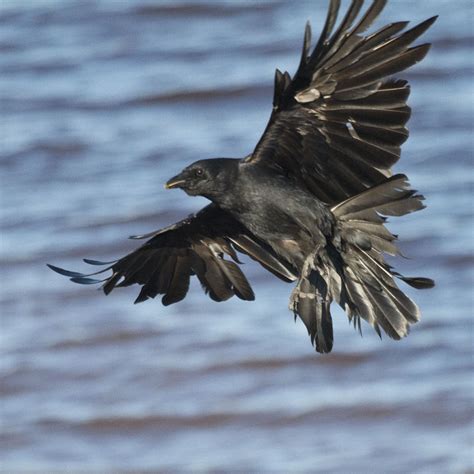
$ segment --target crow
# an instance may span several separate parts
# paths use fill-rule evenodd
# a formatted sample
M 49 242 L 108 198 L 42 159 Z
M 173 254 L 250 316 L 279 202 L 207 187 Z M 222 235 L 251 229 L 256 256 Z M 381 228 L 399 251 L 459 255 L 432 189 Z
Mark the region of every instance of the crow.
M 197 277 L 206 293 L 215 301 L 224 301 L 235 295 L 244 300 L 254 300 L 254 292 L 240 268 L 238 253 L 246 254 L 280 279 L 296 283 L 290 298 L 289 309 L 305 324 L 315 349 L 321 353 L 329 353 L 333 346 L 333 330 L 330 306 L 334 300 L 345 310 L 350 321 L 361 331 L 361 318 L 369 323 L 381 337 L 382 331 L 397 341 L 408 334 L 409 326 L 420 319 L 419 308 L 399 288 L 395 280 L 400 280 L 417 289 L 431 288 L 435 283 L 429 278 L 403 276 L 385 262 L 384 254 L 397 255 L 396 237 L 384 225 L 388 216 L 401 216 L 422 209 L 424 197 L 411 188 L 405 174 L 392 174 L 391 168 L 400 158 L 401 146 L 408 138 L 407 124 L 411 111 L 407 104 L 410 91 L 409 82 L 392 77 L 423 59 L 431 44 L 411 46 L 435 21 L 433 17 L 407 30 L 407 21 L 392 23 L 371 34 L 365 33 L 385 6 L 387 0 L 373 0 L 363 12 L 364 0 L 353 0 L 342 20 L 337 22 L 340 0 L 331 0 L 321 36 L 312 49 L 310 23 L 306 25 L 300 63 L 294 76 L 276 70 L 272 112 L 267 127 L 253 152 L 242 159 L 224 158 L 200 160 L 190 165 L 166 183 L 166 189 L 179 188 L 191 196 L 203 196 L 212 202 L 195 214 L 173 225 L 149 234 L 131 238 L 149 239 L 133 252 L 111 263 L 85 259 L 86 264 L 106 266 L 91 274 L 73 272 L 51 265 L 51 269 L 81 284 L 101 283 L 106 295 L 115 288 L 142 285 L 136 303 L 161 295 L 164 306 L 178 302 L 186 296 L 192 274 Z M 107 271 L 112 272 L 104 279 L 90 278 Z

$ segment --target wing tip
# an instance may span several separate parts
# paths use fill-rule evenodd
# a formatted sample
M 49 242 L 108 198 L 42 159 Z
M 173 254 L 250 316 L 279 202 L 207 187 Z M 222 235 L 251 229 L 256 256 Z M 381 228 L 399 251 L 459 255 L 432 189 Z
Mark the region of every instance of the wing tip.
M 83 277 L 83 274 L 80 273 L 67 270 L 48 263 L 46 263 L 46 266 L 56 273 L 60 274 L 60 275 L 72 278 L 76 278 Z

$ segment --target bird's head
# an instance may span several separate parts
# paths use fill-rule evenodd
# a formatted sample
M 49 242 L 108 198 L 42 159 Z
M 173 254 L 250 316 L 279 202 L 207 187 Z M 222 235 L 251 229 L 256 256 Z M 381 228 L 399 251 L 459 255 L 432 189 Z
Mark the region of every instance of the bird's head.
M 199 195 L 211 199 L 227 191 L 230 185 L 234 180 L 238 165 L 239 159 L 234 159 L 219 158 L 198 161 L 188 166 L 180 173 L 166 182 L 165 187 L 167 189 L 179 188 L 185 191 L 188 195 L 195 196 Z

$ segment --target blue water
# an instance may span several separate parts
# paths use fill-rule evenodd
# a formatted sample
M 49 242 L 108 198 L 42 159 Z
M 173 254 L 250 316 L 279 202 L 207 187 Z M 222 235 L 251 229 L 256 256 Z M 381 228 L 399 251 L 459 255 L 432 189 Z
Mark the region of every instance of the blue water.
M 291 288 L 246 259 L 245 269 L 258 298 L 253 304 L 235 300 L 219 304 L 210 301 L 195 282 L 185 302 L 165 308 L 157 300 L 134 306 L 137 287 L 117 291 L 107 297 L 90 287 L 76 286 L 46 269 L 45 262 L 81 270 L 80 257 L 115 259 L 137 245 L 125 237 L 158 229 L 200 208 L 206 200 L 162 189 L 165 181 L 192 160 L 217 156 L 244 156 L 253 150 L 270 114 L 274 68 L 296 70 L 305 20 L 311 19 L 315 33 L 320 29 L 326 10 L 326 1 L 200 2 L 196 1 L 106 0 L 5 0 L 0 4 L 1 190 L 1 302 L 0 467 L 4 472 L 81 470 L 112 471 L 118 470 L 364 473 L 466 473 L 473 468 L 473 298 L 472 141 L 473 121 L 472 2 L 466 0 L 421 2 L 391 1 L 379 22 L 409 19 L 417 22 L 438 13 L 441 17 L 425 38 L 435 44 L 429 56 L 407 75 L 413 85 L 411 135 L 397 169 L 408 174 L 414 186 L 427 197 L 427 210 L 393 222 L 390 228 L 402 237 L 402 251 L 412 259 L 396 262 L 403 272 L 436 278 L 437 288 L 427 292 L 406 291 L 420 304 L 424 318 L 401 343 L 377 338 L 367 326 L 361 339 L 340 310 L 335 311 L 335 349 L 329 357 L 314 354 L 302 322 L 295 323 L 287 305 Z

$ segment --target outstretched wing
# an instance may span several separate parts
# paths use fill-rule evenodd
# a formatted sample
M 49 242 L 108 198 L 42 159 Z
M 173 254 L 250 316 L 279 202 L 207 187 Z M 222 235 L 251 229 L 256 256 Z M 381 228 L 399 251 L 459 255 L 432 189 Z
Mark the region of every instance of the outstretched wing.
M 400 157 L 401 146 L 408 137 L 407 122 L 410 116 L 407 100 L 410 90 L 407 81 L 387 79 L 422 60 L 429 50 L 430 44 L 410 47 L 412 43 L 432 25 L 436 17 L 431 18 L 411 29 L 403 32 L 408 22 L 399 22 L 390 24 L 370 35 L 363 34 L 384 8 L 387 0 L 374 0 L 364 14 L 360 15 L 365 0 L 353 0 L 344 18 L 334 32 L 341 0 L 331 0 L 327 19 L 320 39 L 311 52 L 311 29 L 307 23 L 300 66 L 292 80 L 289 74 L 276 71 L 273 110 L 269 123 L 253 154 L 246 158 L 245 162 L 273 167 L 297 180 L 324 202 L 334 204 L 381 182 L 391 175 L 391 168 Z
M 135 302 L 142 302 L 159 294 L 163 295 L 162 304 L 167 305 L 181 301 L 187 294 L 191 276 L 196 275 L 205 291 L 213 300 L 224 301 L 235 295 L 244 300 L 254 300 L 254 294 L 245 276 L 240 269 L 236 249 L 243 253 L 247 254 L 277 276 L 286 281 L 294 281 L 296 277 L 293 269 L 274 254 L 270 247 L 260 241 L 230 215 L 211 203 L 198 213 L 173 225 L 153 233 L 132 238 L 138 239 L 151 237 L 146 243 L 131 253 L 114 262 L 101 262 L 85 259 L 86 264 L 106 266 L 95 273 L 85 274 L 70 271 L 51 265 L 47 265 L 53 270 L 68 277 L 76 283 L 85 284 L 103 283 L 103 290 L 107 295 L 115 288 L 137 284 L 143 286 Z M 110 270 L 111 275 L 101 280 L 94 277 Z

